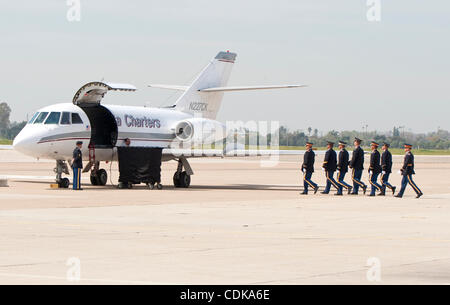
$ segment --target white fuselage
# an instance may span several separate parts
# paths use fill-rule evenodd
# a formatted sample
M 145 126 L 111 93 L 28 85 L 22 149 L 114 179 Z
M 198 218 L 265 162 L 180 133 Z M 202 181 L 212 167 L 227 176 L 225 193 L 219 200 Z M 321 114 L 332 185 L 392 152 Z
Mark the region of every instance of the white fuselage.
M 85 109 L 70 103 L 65 103 L 48 106 L 38 110 L 38 114 L 48 113 L 42 122 L 38 122 L 36 117 L 28 123 L 15 139 L 13 145 L 15 149 L 27 155 L 39 158 L 59 160 L 70 160 L 77 141 L 83 141 L 83 159 L 89 159 L 89 144 L 96 141 L 91 141 L 102 126 L 96 126 L 96 121 L 102 121 L 99 117 L 89 118 Z M 116 141 L 110 145 L 100 145 L 95 148 L 95 160 L 100 161 L 108 161 L 116 158 L 114 146 L 125 146 L 124 140 L 128 137 L 131 141 L 131 146 L 170 148 L 175 138 L 175 127 L 177 123 L 183 120 L 192 118 L 192 115 L 172 109 L 138 107 L 132 106 L 102 105 L 103 112 L 100 116 L 110 113 L 114 119 L 103 124 L 108 128 L 117 130 Z M 82 122 L 76 121 L 62 122 L 63 113 L 69 113 L 73 120 L 73 114 L 78 114 Z M 60 113 L 60 117 L 57 123 L 46 122 L 52 112 Z M 107 133 L 97 135 L 97 138 L 109 138 Z

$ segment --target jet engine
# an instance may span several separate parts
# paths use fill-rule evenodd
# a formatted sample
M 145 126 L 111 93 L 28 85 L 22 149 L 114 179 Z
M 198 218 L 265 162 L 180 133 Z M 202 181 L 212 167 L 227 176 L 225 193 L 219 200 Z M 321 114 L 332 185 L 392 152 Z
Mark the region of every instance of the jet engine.
M 195 145 L 210 144 L 223 140 L 226 136 L 226 131 L 225 126 L 221 123 L 217 121 L 203 118 L 191 118 L 193 119 L 188 119 L 178 122 L 175 126 L 175 133 L 176 137 L 179 141 L 184 143 L 189 142 Z

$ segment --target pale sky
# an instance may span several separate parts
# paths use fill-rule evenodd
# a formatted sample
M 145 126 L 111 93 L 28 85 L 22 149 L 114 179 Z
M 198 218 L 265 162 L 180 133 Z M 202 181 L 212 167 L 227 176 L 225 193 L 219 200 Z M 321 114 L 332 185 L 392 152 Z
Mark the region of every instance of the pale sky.
M 38 108 L 60 102 L 70 102 L 77 89 L 87 82 L 104 79 L 108 81 L 130 83 L 138 87 L 138 92 L 123 94 L 110 93 L 105 102 L 128 105 L 169 105 L 176 97 L 173 92 L 147 88 L 148 83 L 160 83 L 186 85 L 221 50 L 239 53 L 228 85 L 249 85 L 294 83 L 307 84 L 309 88 L 268 91 L 226 93 L 218 120 L 276 120 L 292 129 L 317 128 L 322 131 L 352 129 L 361 130 L 363 125 L 369 125 L 369 130 L 391 130 L 393 126 L 402 126 L 417 132 L 432 131 L 438 128 L 450 129 L 450 96 L 449 92 L 450 50 L 450 2 L 443 0 L 381 0 L 381 22 L 368 22 L 366 15 L 368 8 L 365 0 L 342 1 L 330 0 L 226 0 L 152 0 L 132 1 L 104 0 L 81 0 L 81 22 L 69 22 L 66 17 L 68 7 L 65 0 L 15 1 L 0 0 L 0 101 L 8 102 L 13 110 L 12 120 L 23 120 Z

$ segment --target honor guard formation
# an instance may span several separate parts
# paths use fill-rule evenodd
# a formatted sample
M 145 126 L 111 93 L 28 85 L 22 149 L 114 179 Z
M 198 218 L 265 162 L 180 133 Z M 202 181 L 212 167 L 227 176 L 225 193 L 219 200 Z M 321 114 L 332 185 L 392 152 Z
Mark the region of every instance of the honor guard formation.
M 366 194 L 367 186 L 361 179 L 364 168 L 364 151 L 361 147 L 362 140 L 355 137 L 354 144 L 354 148 L 351 160 L 346 149 L 347 142 L 339 141 L 339 151 L 338 155 L 334 149 L 334 142 L 327 142 L 327 148 L 322 167 L 326 177 L 326 185 L 324 191 L 320 194 L 329 194 L 333 186 L 336 190 L 335 196 L 342 196 L 345 188 L 349 195 L 358 195 L 359 189 L 362 189 L 363 194 Z M 382 155 L 378 150 L 379 144 L 372 140 L 371 145 L 370 164 L 368 169 L 369 177 L 369 182 L 371 187 L 369 196 L 376 196 L 378 190 L 378 196 L 386 196 L 386 189 L 391 190 L 393 195 L 398 198 L 402 197 L 408 184 L 414 189 L 419 199 L 423 194 L 413 180 L 411 175 L 415 174 L 414 169 L 414 157 L 411 151 L 413 145 L 405 144 L 404 147 L 406 152 L 403 166 L 400 171 L 402 176 L 401 189 L 395 196 L 396 188 L 389 183 L 389 178 L 392 171 L 392 155 L 389 150 L 389 143 L 383 143 L 382 150 Z M 312 181 L 312 177 L 314 170 L 315 154 L 313 150 L 313 143 L 307 142 L 302 167 L 304 186 L 304 190 L 300 195 L 307 195 L 310 186 L 316 195 L 319 189 L 318 185 Z M 350 168 L 353 186 L 345 182 L 344 179 Z M 337 170 L 336 179 L 333 177 Z

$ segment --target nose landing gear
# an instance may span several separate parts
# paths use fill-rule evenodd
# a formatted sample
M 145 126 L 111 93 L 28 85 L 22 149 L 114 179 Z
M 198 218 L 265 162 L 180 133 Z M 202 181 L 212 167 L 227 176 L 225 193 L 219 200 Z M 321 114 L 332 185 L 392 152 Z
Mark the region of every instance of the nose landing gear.
M 65 173 L 63 174 L 69 175 L 69 170 L 66 161 L 62 160 L 57 160 L 56 163 L 56 168 L 55 166 L 54 171 L 56 174 L 56 184 L 57 182 L 59 188 L 68 188 L 70 184 L 70 182 L 68 178 L 62 178 L 62 174 Z

